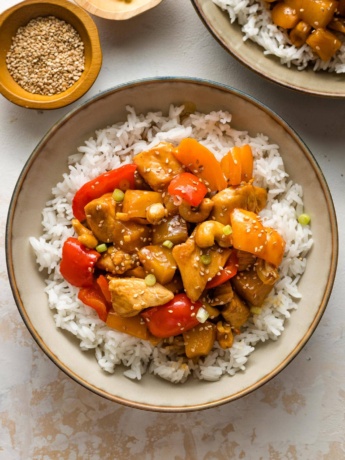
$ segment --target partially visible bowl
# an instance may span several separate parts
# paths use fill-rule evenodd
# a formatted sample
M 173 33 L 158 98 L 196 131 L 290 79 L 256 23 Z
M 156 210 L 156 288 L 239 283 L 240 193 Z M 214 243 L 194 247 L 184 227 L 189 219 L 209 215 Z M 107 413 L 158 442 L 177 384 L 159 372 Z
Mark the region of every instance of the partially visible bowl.
M 332 198 L 326 182 L 318 165 L 310 152 L 298 136 L 282 119 L 256 100 L 229 87 L 203 80 L 182 78 L 164 78 L 138 81 L 116 87 L 97 96 L 72 111 L 51 128 L 30 156 L 17 182 L 9 209 L 6 233 L 6 251 L 8 271 L 14 297 L 25 324 L 41 348 L 65 373 L 90 390 L 110 400 L 136 408 L 168 412 L 187 411 L 208 408 L 232 401 L 253 391 L 278 374 L 300 351 L 314 332 L 325 310 L 332 288 L 336 271 L 338 248 L 337 224 Z M 306 269 L 299 283 L 299 289 L 302 295 L 297 310 L 292 312 L 284 331 L 277 341 L 264 343 L 251 355 L 245 371 L 236 373 L 233 377 L 225 376 L 213 383 L 190 378 L 186 383 L 174 385 L 151 374 L 146 374 L 140 382 L 126 378 L 120 368 L 112 375 L 104 373 L 99 366 L 92 352 L 82 352 L 73 336 L 57 329 L 45 293 L 45 274 L 40 273 L 28 240 L 31 236 L 39 238 L 42 233 L 42 210 L 51 196 L 51 190 L 68 170 L 68 156 L 74 153 L 96 130 L 127 119 L 126 105 L 133 106 L 138 114 L 159 110 L 168 115 L 170 104 L 180 104 L 188 102 L 195 105 L 197 110 L 206 113 L 216 110 L 227 110 L 233 114 L 232 123 L 233 129 L 246 130 L 252 136 L 261 133 L 267 135 L 273 144 L 278 144 L 288 173 L 293 181 L 303 186 L 305 207 L 311 216 L 314 245 L 308 256 Z
M 149 10 L 160 4 L 162 0 L 87 0 L 75 0 L 78 4 L 91 14 L 107 19 L 114 20 L 124 20 L 132 18 Z
M 339 74 L 332 72 L 320 71 L 316 72 L 309 68 L 303 70 L 299 70 L 294 66 L 288 67 L 282 64 L 276 56 L 271 55 L 265 55 L 262 48 L 258 45 L 250 40 L 243 41 L 243 33 L 239 25 L 235 22 L 231 23 L 228 13 L 224 11 L 211 0 L 192 0 L 193 5 L 205 25 L 214 37 L 230 54 L 247 67 L 258 74 L 267 79 L 282 86 L 298 91 L 312 95 L 335 98 L 345 98 L 345 74 Z
M 80 98 L 91 88 L 99 73 L 102 63 L 102 52 L 97 28 L 93 20 L 83 9 L 67 0 L 26 0 L 4 11 L 0 16 L 0 93 L 10 101 L 22 107 L 33 109 L 56 109 L 71 104 Z M 33 18 L 52 16 L 64 21 L 74 27 L 84 44 L 84 51 L 85 61 L 84 70 L 78 80 L 66 90 L 51 96 L 46 95 L 34 94 L 22 88 L 11 76 L 6 63 L 6 57 L 18 28 L 24 26 Z

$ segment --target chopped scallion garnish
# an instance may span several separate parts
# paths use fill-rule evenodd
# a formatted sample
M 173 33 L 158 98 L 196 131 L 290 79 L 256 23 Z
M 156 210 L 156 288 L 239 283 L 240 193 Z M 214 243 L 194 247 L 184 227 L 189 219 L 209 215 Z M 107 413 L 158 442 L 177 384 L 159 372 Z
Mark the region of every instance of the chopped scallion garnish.
M 309 224 L 311 219 L 309 215 L 305 213 L 302 213 L 304 214 L 299 215 L 298 220 L 299 223 L 304 226 Z
M 262 311 L 263 310 L 259 307 L 254 307 L 254 306 L 250 308 L 250 313 L 254 314 L 255 315 L 259 315 Z
M 154 274 L 148 274 L 145 278 L 145 284 L 150 287 L 154 286 L 156 283 L 156 278 Z
M 201 262 L 205 265 L 209 265 L 211 262 L 211 256 L 207 254 L 202 254 L 200 258 Z
M 173 247 L 173 243 L 169 240 L 165 240 L 162 245 L 167 248 L 170 249 Z
M 229 225 L 225 225 L 223 228 L 223 234 L 227 236 L 231 234 L 232 232 L 232 227 Z
M 97 245 L 95 249 L 100 253 L 107 251 L 107 245 L 103 243 L 102 243 L 98 245 Z
M 125 193 L 120 189 L 115 189 L 112 196 L 115 201 L 118 202 L 122 202 L 124 198 Z
M 201 323 L 206 323 L 204 322 L 208 319 L 209 315 L 208 311 L 205 308 L 201 307 L 200 307 L 197 312 L 196 315 L 196 319 Z

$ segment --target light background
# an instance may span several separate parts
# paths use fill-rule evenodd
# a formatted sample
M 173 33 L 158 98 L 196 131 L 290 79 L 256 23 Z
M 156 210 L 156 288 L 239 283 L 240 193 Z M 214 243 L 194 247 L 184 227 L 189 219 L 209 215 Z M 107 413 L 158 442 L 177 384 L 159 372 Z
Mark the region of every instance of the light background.
M 0 285 L 0 460 L 96 459 L 213 460 L 241 459 L 246 460 L 341 460 L 345 458 L 345 244 L 345 101 L 323 99 L 296 93 L 267 81 L 248 70 L 226 53 L 204 27 L 189 0 L 164 0 L 157 8 L 127 22 L 114 22 L 94 17 L 99 30 L 103 52 L 103 67 L 95 84 L 81 100 L 69 107 L 49 112 L 31 111 L 15 106 L 0 96 L 0 230 L 1 234 Z M 338 217 L 340 247 L 337 277 L 328 307 L 316 331 L 304 349 L 284 371 L 259 390 L 235 402 L 209 410 L 184 414 L 162 414 L 137 410 L 115 404 L 89 392 L 61 372 L 40 350 L 22 322 L 11 293 L 6 271 L 4 238 L 7 213 L 12 192 L 21 170 L 30 154 L 42 137 L 54 123 L 75 106 L 104 90 L 121 83 L 141 78 L 159 76 L 185 76 L 205 78 L 227 84 L 250 94 L 274 110 L 298 132 L 312 152 L 323 171 L 332 193 Z M 13 0 L 1 0 L 0 12 L 19 2 Z

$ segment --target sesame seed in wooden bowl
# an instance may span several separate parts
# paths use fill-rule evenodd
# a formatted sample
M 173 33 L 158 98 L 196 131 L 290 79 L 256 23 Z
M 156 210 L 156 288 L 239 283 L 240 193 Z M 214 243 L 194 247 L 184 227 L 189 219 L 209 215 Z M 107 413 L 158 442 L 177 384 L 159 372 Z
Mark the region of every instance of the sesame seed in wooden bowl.
M 0 52 L 0 93 L 10 101 L 20 106 L 33 109 L 56 109 L 73 103 L 87 92 L 95 81 L 99 73 L 102 62 L 102 52 L 96 25 L 88 13 L 78 6 L 66 0 L 26 0 L 3 12 L 0 16 L 0 41 L 2 45 Z

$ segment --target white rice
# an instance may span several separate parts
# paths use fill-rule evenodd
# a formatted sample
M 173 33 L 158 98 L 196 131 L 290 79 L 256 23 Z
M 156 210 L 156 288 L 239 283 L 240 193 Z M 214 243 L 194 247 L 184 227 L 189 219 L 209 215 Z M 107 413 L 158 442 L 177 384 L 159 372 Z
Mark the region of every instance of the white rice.
M 323 61 L 316 56 L 308 45 L 304 44 L 301 48 L 297 48 L 291 44 L 287 33 L 275 25 L 272 21 L 271 14 L 265 6 L 265 0 L 212 0 L 215 4 L 228 13 L 230 22 L 233 23 L 237 21 L 240 26 L 243 33 L 243 41 L 249 39 L 261 46 L 265 55 L 273 55 L 278 57 L 281 63 L 288 66 L 294 65 L 300 70 L 305 69 L 308 65 L 312 67 L 314 71 L 323 70 L 331 72 L 341 73 L 345 73 L 345 45 L 343 36 L 339 33 L 339 37 L 343 42 L 343 44 L 335 56 L 328 61 Z
M 117 367 L 125 366 L 124 374 L 131 379 L 140 379 L 146 371 L 173 382 L 184 382 L 190 374 L 197 378 L 212 381 L 217 380 L 224 374 L 232 375 L 244 369 L 249 356 L 254 351 L 256 343 L 277 339 L 283 331 L 285 320 L 290 317 L 291 310 L 295 309 L 300 295 L 297 284 L 306 267 L 306 256 L 312 244 L 312 235 L 309 227 L 300 225 L 296 218 L 303 210 L 303 192 L 300 186 L 291 182 L 285 170 L 277 145 L 270 144 L 269 139 L 261 133 L 251 138 L 246 131 L 235 131 L 231 125 L 231 114 L 222 111 L 205 114 L 195 113 L 186 118 L 180 118 L 183 107 L 170 106 L 168 117 L 159 112 L 137 115 L 132 107 L 128 107 L 127 121 L 96 131 L 95 135 L 78 148 L 78 152 L 69 157 L 69 170 L 52 190 L 52 198 L 43 210 L 43 234 L 38 238 L 29 238 L 35 252 L 39 269 L 47 272 L 46 289 L 49 306 L 53 311 L 57 327 L 67 330 L 79 339 L 81 350 L 94 350 L 97 361 L 104 371 L 113 373 Z M 167 349 L 110 329 L 100 320 L 94 310 L 82 304 L 77 298 L 78 289 L 68 284 L 60 275 L 59 268 L 62 245 L 65 239 L 74 234 L 70 224 L 72 218 L 71 201 L 76 191 L 87 181 L 105 171 L 131 161 L 132 156 L 163 141 L 178 144 L 183 138 L 192 136 L 211 149 L 219 159 L 234 145 L 251 144 L 255 159 L 255 184 L 268 189 L 268 207 L 261 213 L 264 223 L 279 230 L 286 241 L 286 251 L 280 270 L 280 280 L 265 302 L 260 314 L 252 316 L 241 334 L 237 335 L 232 348 L 225 350 L 216 345 L 210 355 L 196 363 L 174 355 Z

